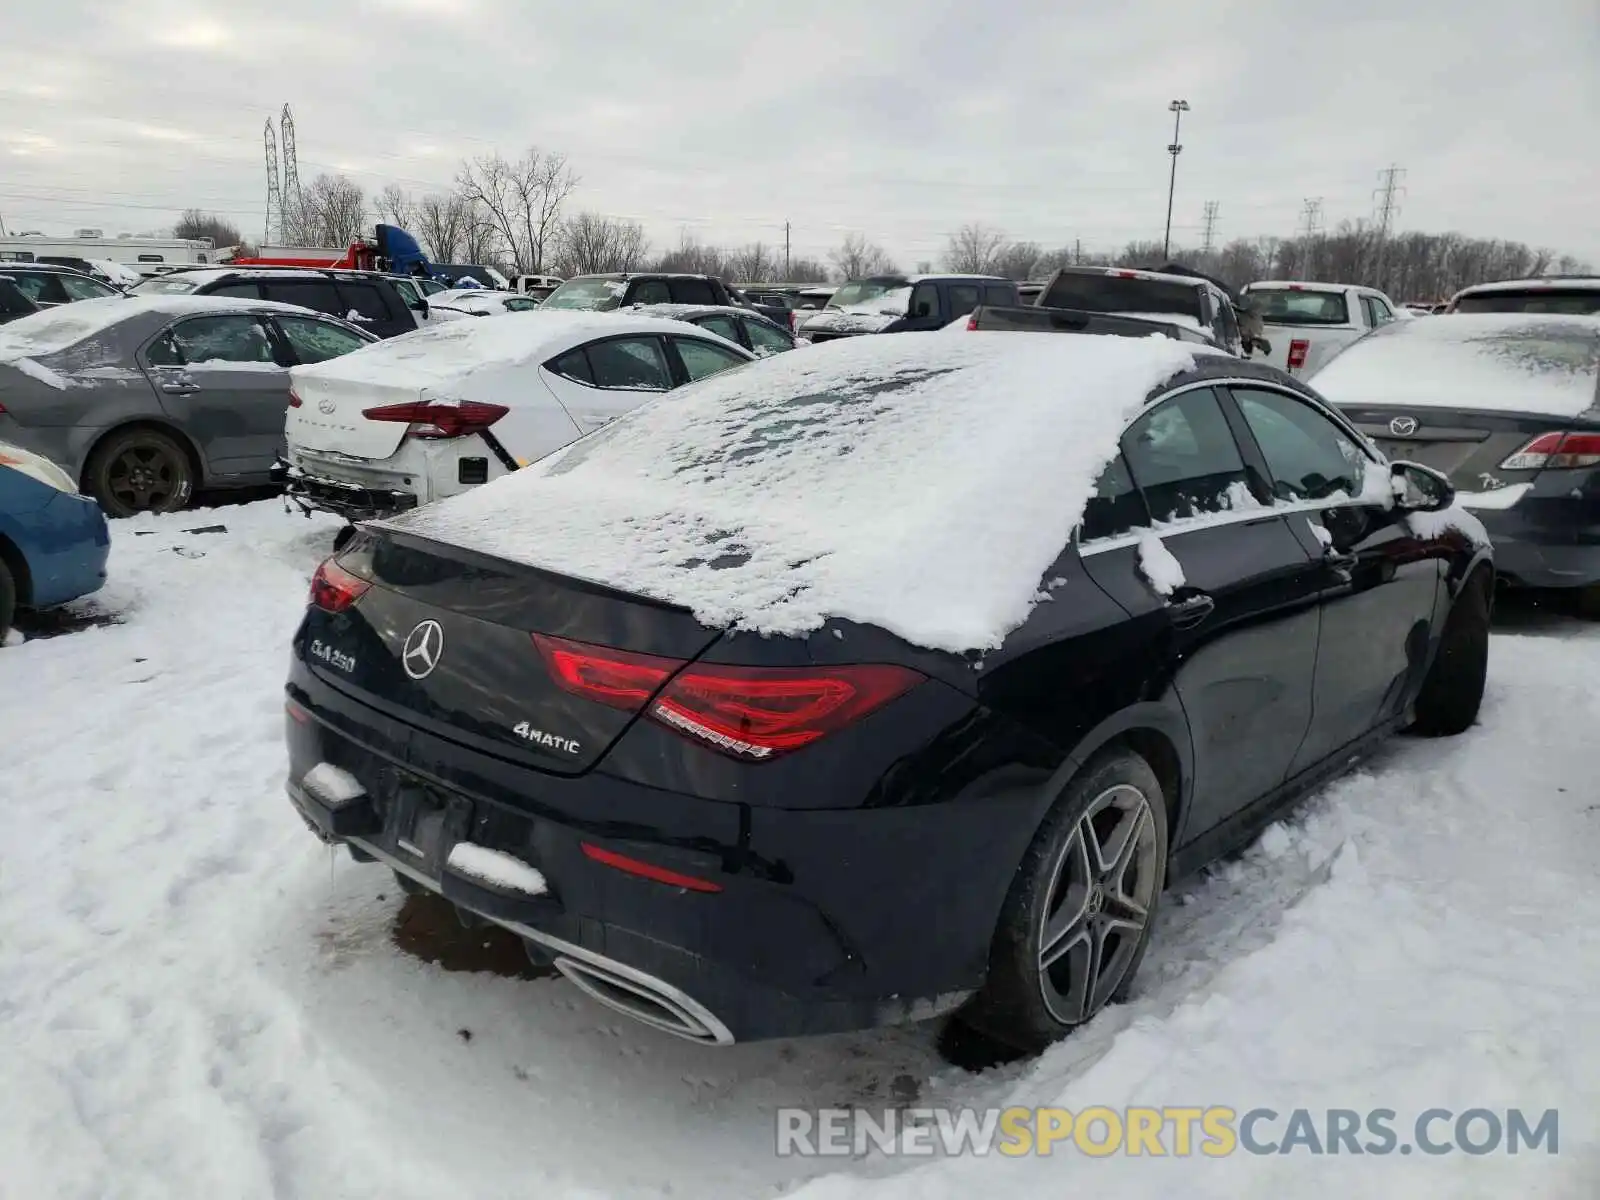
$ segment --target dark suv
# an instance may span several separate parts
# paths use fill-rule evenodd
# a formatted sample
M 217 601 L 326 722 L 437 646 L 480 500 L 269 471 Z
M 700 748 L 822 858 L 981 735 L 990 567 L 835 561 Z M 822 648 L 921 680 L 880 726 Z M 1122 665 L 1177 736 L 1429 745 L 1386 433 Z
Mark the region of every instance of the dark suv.
M 925 331 L 941 328 L 983 306 L 1016 306 L 1021 303 L 1015 282 L 1000 277 L 963 275 L 883 275 L 849 281 L 835 292 L 822 312 L 804 319 L 796 332 L 816 342 L 866 334 Z
M 381 274 L 348 270 L 304 268 L 203 268 L 175 272 L 149 279 L 130 290 L 136 295 L 208 295 L 247 299 L 262 299 L 296 305 L 345 320 L 385 339 L 418 329 L 421 315 L 403 298 L 392 280 Z
M 119 290 L 72 268 L 35 262 L 0 262 L 0 269 L 28 299 L 38 306 L 46 308 L 61 304 L 121 295 Z

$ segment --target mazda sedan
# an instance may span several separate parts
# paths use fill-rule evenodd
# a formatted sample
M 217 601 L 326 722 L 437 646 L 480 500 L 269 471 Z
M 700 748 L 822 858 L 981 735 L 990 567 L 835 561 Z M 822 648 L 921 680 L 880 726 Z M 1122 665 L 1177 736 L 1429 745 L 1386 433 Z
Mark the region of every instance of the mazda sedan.
M 1169 881 L 1248 842 L 1290 803 L 1394 730 L 1453 735 L 1474 723 L 1484 683 L 1493 564 L 1483 531 L 1433 469 L 1383 459 L 1344 417 L 1285 374 L 1170 339 L 978 332 L 850 339 L 815 353 L 783 355 L 677 390 L 531 466 L 464 495 L 366 527 L 315 573 L 286 688 L 290 800 L 317 836 L 508 930 L 595 1000 L 658 1028 L 709 1043 L 852 1029 L 945 1014 L 1027 1052 L 1064 1035 L 1128 992 Z

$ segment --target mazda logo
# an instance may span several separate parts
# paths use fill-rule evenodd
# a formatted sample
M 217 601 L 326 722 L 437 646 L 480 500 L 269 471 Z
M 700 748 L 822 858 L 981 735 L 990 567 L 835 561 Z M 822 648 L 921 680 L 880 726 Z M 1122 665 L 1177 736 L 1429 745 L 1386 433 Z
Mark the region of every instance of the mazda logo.
M 331 399 L 325 398 L 318 402 L 318 410 L 325 415 L 332 415 L 336 410 L 337 406 L 335 401 Z
M 402 666 L 408 676 L 415 680 L 424 679 L 434 671 L 442 655 L 444 639 L 442 628 L 436 620 L 428 619 L 415 626 L 406 638 L 402 653 Z
M 1396 436 L 1407 437 L 1415 433 L 1418 427 L 1418 422 L 1414 417 L 1406 416 L 1399 416 L 1392 419 L 1389 424 L 1390 432 Z

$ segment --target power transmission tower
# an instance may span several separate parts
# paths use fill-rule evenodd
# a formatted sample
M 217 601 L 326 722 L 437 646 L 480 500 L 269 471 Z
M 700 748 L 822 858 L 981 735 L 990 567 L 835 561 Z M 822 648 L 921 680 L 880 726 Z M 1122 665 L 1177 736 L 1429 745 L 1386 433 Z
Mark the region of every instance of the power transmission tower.
M 264 124 L 264 143 L 267 185 L 266 211 L 263 244 L 273 241 L 275 224 L 281 230 L 283 213 L 281 188 L 280 184 L 278 146 L 273 123 L 269 117 Z
M 1214 235 L 1219 209 L 1219 201 L 1205 201 L 1204 210 L 1203 239 L 1202 248 L 1203 252 L 1208 255 L 1212 252 L 1214 243 Z
M 284 175 L 283 185 L 285 202 L 289 205 L 289 211 L 298 212 L 301 204 L 301 195 L 298 168 L 294 121 L 289 104 L 285 103 L 282 110 L 281 121 Z
M 1387 240 L 1394 220 L 1399 210 L 1397 195 L 1404 192 L 1404 188 L 1399 186 L 1399 181 L 1405 176 L 1405 171 L 1393 164 L 1379 173 L 1380 186 L 1372 192 L 1377 202 L 1376 222 L 1378 227 L 1372 286 L 1383 287 L 1384 281 L 1381 276 L 1385 261 Z
M 1301 274 L 1310 279 L 1315 269 L 1314 250 L 1322 228 L 1322 197 L 1306 198 L 1303 205 L 1303 219 L 1301 261 Z

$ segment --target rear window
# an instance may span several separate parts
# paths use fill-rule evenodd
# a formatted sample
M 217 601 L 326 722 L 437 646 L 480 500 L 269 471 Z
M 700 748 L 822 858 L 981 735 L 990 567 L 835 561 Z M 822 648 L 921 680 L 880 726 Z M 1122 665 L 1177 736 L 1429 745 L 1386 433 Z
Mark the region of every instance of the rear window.
M 624 280 L 609 278 L 581 278 L 567 281 L 551 293 L 542 304 L 545 309 L 564 310 L 605 311 L 616 309 L 620 305 L 627 286 Z
M 1294 326 L 1340 325 L 1349 323 L 1350 317 L 1344 293 L 1272 288 L 1248 291 L 1249 298 L 1264 322 L 1268 324 Z
M 1179 283 L 1135 277 L 1091 274 L 1063 274 L 1048 287 L 1038 302 L 1045 307 L 1068 308 L 1107 313 L 1169 313 L 1188 316 L 1198 323 L 1204 320 L 1200 288 Z
M 696 279 L 672 279 L 669 283 L 671 302 L 689 304 L 713 304 L 718 301 L 708 281 Z
M 371 284 L 358 284 L 347 282 L 340 282 L 339 290 L 352 311 L 362 317 L 376 321 L 388 321 L 395 315 L 390 311 L 379 288 Z
M 1600 287 L 1576 288 L 1538 287 L 1526 289 L 1490 291 L 1461 297 L 1455 304 L 1455 312 L 1462 313 L 1543 313 L 1563 315 L 1600 315 Z
M 197 285 L 193 282 L 185 279 L 180 275 L 167 275 L 145 280 L 129 289 L 130 293 L 145 295 L 169 295 L 193 293 Z
M 331 315 L 343 317 L 349 310 L 343 306 L 338 292 L 332 281 L 266 280 L 263 285 L 266 299 L 300 306 Z

